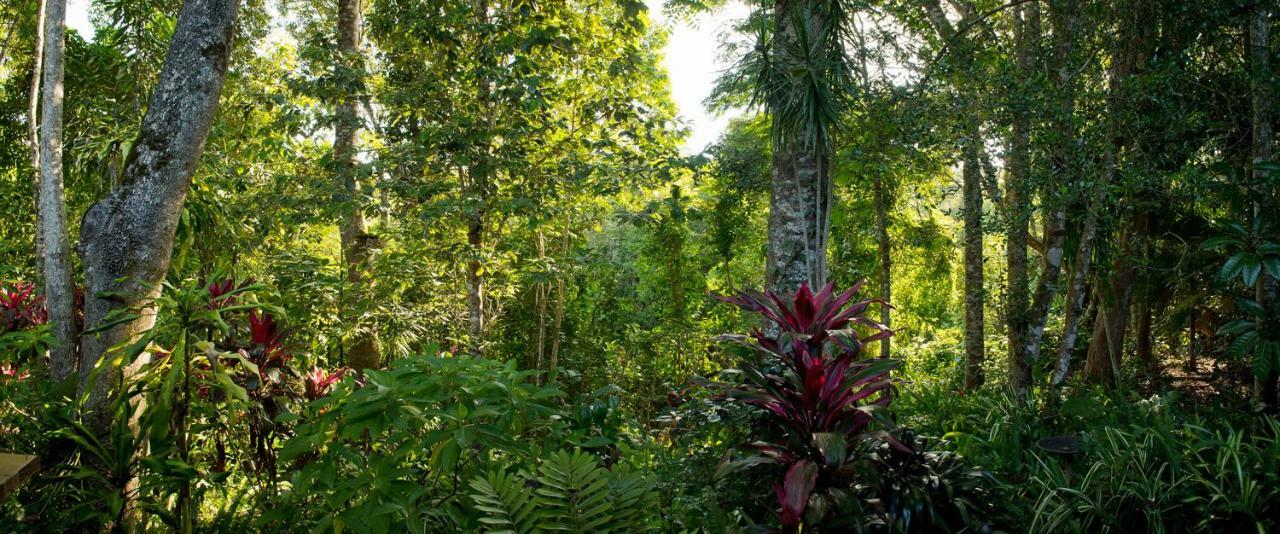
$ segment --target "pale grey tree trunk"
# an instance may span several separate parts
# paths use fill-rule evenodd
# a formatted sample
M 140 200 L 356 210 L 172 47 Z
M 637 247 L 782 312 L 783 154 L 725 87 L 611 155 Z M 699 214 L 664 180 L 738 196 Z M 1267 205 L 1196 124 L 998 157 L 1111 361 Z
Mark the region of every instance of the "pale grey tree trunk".
M 474 203 L 465 217 L 467 227 L 466 234 L 470 257 L 466 266 L 467 309 L 470 350 L 477 355 L 483 355 L 485 347 L 484 340 L 487 316 L 485 305 L 486 284 L 484 272 L 484 262 L 487 246 L 486 223 L 493 186 L 492 181 L 492 167 L 489 142 L 484 141 L 479 144 L 473 160 L 467 168 L 467 181 L 462 192 L 467 201 Z M 479 79 L 476 88 L 478 105 L 482 111 L 487 128 L 483 135 L 491 135 L 495 122 L 495 114 L 492 108 L 492 87 L 489 80 Z M 487 24 L 489 19 L 489 4 L 487 0 L 475 0 L 473 5 L 478 24 Z
M 965 350 L 964 383 L 967 389 L 979 387 L 985 382 L 983 366 L 985 359 L 985 324 L 984 255 L 982 213 L 983 206 L 982 193 L 983 186 L 981 124 L 975 99 L 965 103 L 965 113 L 971 116 L 964 128 L 964 141 L 962 145 L 962 179 L 964 222 L 964 256 Z M 937 0 L 923 0 L 921 4 L 927 18 L 940 37 L 952 47 L 960 65 L 971 67 L 974 63 L 977 44 L 967 35 L 958 33 Z M 961 14 L 961 27 L 968 29 L 978 14 L 968 3 L 953 3 Z M 968 80 L 957 76 L 954 83 L 959 87 L 967 86 Z
M 1032 2 L 1027 5 L 1018 7 L 1015 18 L 1016 26 L 1016 51 L 1017 77 L 1023 90 L 1018 93 L 1018 100 L 1012 107 L 1011 139 L 1005 188 L 1005 200 L 1007 220 L 1006 238 L 1007 290 L 1005 315 L 1007 323 L 1008 355 L 1007 367 L 1009 384 L 1014 391 L 1024 391 L 1031 385 L 1030 364 L 1025 354 L 1030 295 L 1028 254 L 1030 207 L 1030 180 L 1031 96 L 1025 88 L 1033 75 L 1036 63 L 1035 47 L 1040 39 L 1038 2 Z
M 985 301 L 984 278 L 984 259 L 982 177 L 980 154 L 982 144 L 979 129 L 974 125 L 966 134 L 962 177 L 964 224 L 964 258 L 965 350 L 965 389 L 977 388 L 984 384 L 985 336 L 984 319 Z
M 77 364 L 78 330 L 75 319 L 75 291 L 70 242 L 67 229 L 62 160 L 65 28 L 66 0 L 46 0 L 44 11 L 43 60 L 40 146 L 39 229 L 40 239 L 44 245 L 43 275 L 48 316 L 57 343 L 50 349 L 50 374 L 55 383 L 74 374 Z
M 154 311 L 149 308 L 168 270 L 175 234 L 184 200 L 214 118 L 230 58 L 238 0 L 187 0 L 181 9 L 168 53 L 134 146 L 125 165 L 120 185 L 86 211 L 81 228 L 80 251 L 84 262 L 86 287 L 85 328 L 102 328 L 97 333 L 84 335 L 80 373 L 92 422 L 100 429 L 107 425 L 105 405 L 110 391 L 126 370 L 110 369 L 89 380 L 100 359 L 112 348 L 130 340 L 154 325 Z M 104 322 L 114 310 L 141 309 L 141 318 L 109 327 Z
M 370 281 L 366 275 L 373 237 L 368 235 L 362 200 L 363 194 L 359 181 L 359 164 L 357 158 L 357 147 L 361 126 L 360 107 L 361 97 L 359 89 L 363 86 L 362 13 L 361 0 L 338 0 L 337 41 L 340 73 L 340 94 L 336 108 L 333 156 L 339 185 L 345 192 L 347 201 L 340 227 L 341 246 L 346 264 L 346 280 L 350 290 L 346 295 L 355 302 L 348 302 L 346 308 L 355 309 L 368 298 Z M 381 359 L 377 334 L 367 325 L 358 324 L 348 359 L 351 367 L 355 369 L 377 368 Z
M 42 228 L 40 216 L 41 150 L 39 131 L 40 119 L 38 113 L 41 92 L 40 90 L 43 74 L 44 26 L 45 22 L 46 0 L 39 0 L 35 36 L 28 104 L 28 131 L 31 154 L 33 209 L 37 229 Z M 34 239 L 36 267 L 37 276 L 44 276 L 44 250 L 42 233 L 37 230 Z

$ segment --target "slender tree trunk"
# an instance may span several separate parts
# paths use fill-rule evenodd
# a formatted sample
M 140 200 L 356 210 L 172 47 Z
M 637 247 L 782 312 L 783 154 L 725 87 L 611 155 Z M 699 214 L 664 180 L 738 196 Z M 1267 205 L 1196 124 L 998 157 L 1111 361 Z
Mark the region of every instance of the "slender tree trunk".
M 1273 130 L 1274 85 L 1270 65 L 1271 56 L 1270 37 L 1270 12 L 1274 7 L 1274 0 L 1256 0 L 1251 14 L 1248 33 L 1250 46 L 1252 108 L 1251 121 L 1251 161 L 1250 170 L 1254 184 L 1262 184 L 1264 177 L 1256 168 L 1258 164 L 1271 161 L 1273 148 Z M 1255 378 L 1255 398 L 1267 410 L 1273 412 L 1277 410 L 1278 371 L 1272 368 L 1270 375 Z M 1263 269 L 1255 289 L 1255 299 L 1265 307 L 1270 307 L 1277 297 L 1277 281 Z M 1274 214 L 1276 207 L 1274 193 L 1263 188 L 1261 201 L 1255 208 L 1259 215 L 1265 212 Z M 1266 332 L 1274 332 L 1280 325 L 1266 324 L 1262 330 Z
M 561 345 L 563 323 L 566 301 L 566 282 L 564 278 L 566 273 L 558 271 L 556 279 L 556 302 L 554 311 L 549 370 L 554 371 L 558 366 L 558 361 Z M 567 261 L 570 243 L 569 225 L 567 224 L 562 237 L 562 244 L 560 254 L 561 261 Z
M 1057 138 L 1053 145 L 1051 159 L 1054 183 L 1058 184 L 1071 182 L 1077 170 L 1075 142 L 1076 131 L 1074 118 L 1076 77 L 1072 68 L 1072 54 L 1079 24 L 1080 0 L 1058 0 L 1050 3 L 1050 19 L 1053 31 L 1052 75 L 1056 76 L 1059 94 L 1053 131 Z M 1041 201 L 1044 217 L 1043 253 L 1041 257 L 1041 274 L 1032 298 L 1024 340 L 1023 357 L 1029 365 L 1040 360 L 1045 329 L 1053 300 L 1057 295 L 1064 253 L 1067 219 L 1064 199 L 1056 199 L 1050 190 L 1051 186 L 1041 190 Z M 1022 398 L 1032 383 L 1029 377 L 1025 383 L 1013 384 L 1013 389 Z
M 31 154 L 33 197 L 33 209 L 37 229 L 42 227 L 40 213 L 41 166 L 40 119 L 38 112 L 41 95 L 40 89 L 43 77 L 44 33 L 46 10 L 46 0 L 39 0 L 36 22 L 37 26 L 34 39 L 35 47 L 33 56 L 28 105 L 28 131 Z M 34 240 L 36 267 L 37 276 L 44 276 L 44 248 L 42 231 L 37 230 Z
M 182 205 L 214 117 L 229 61 L 238 0 L 187 0 L 181 9 L 163 69 L 160 74 L 137 139 L 127 161 L 120 186 L 92 206 L 85 214 L 81 228 L 80 249 L 85 268 L 86 291 L 85 326 L 102 330 L 83 338 L 81 366 L 82 391 L 88 392 L 87 410 L 98 429 L 105 429 L 109 421 L 105 408 L 108 394 L 126 370 L 106 369 L 92 381 L 93 370 L 107 350 L 130 340 L 154 325 L 154 311 L 149 308 L 167 271 Z M 109 327 L 106 320 L 112 312 L 141 308 L 140 318 Z
M 983 367 L 985 356 L 984 304 L 985 303 L 982 212 L 983 208 L 980 159 L 981 141 L 976 126 L 969 131 L 964 150 L 963 175 L 964 236 L 965 310 L 965 387 L 970 390 L 979 387 L 984 383 Z
M 485 221 L 487 214 L 491 186 L 489 144 L 487 140 L 479 143 L 476 159 L 468 168 L 469 187 L 464 191 L 469 201 L 474 203 L 466 217 L 467 229 L 467 241 L 470 251 L 466 272 L 467 303 L 470 346 L 473 353 L 479 355 L 484 354 L 484 335 L 486 315 L 485 306 L 485 285 L 483 261 L 486 246 L 485 237 Z M 489 127 L 482 135 L 491 135 L 494 118 L 490 104 L 492 89 L 488 80 L 480 79 L 477 83 L 478 104 Z M 488 0 L 475 0 L 474 7 L 478 24 L 488 24 Z
M 367 226 L 363 211 L 362 191 L 360 186 L 357 146 L 361 128 L 359 109 L 363 84 L 362 13 L 361 0 L 338 0 L 337 41 L 340 73 L 340 94 L 336 108 L 333 156 L 338 181 L 346 196 L 347 204 L 340 228 L 341 245 L 346 263 L 346 277 L 353 302 L 346 303 L 346 309 L 358 308 L 357 303 L 367 300 L 371 282 L 365 274 L 373 238 L 367 234 Z M 380 349 L 376 332 L 367 325 L 357 325 L 349 358 L 349 365 L 356 370 L 378 367 L 381 360 Z
M 1017 7 L 1017 44 L 1016 59 L 1020 89 L 1018 102 L 1013 105 L 1012 139 L 1005 195 L 1008 219 L 1006 234 L 1007 292 L 1005 313 L 1007 321 L 1009 387 L 1016 392 L 1025 391 L 1031 384 L 1030 363 L 1025 352 L 1030 299 L 1028 250 L 1029 232 L 1028 228 L 1031 211 L 1029 192 L 1030 170 L 1031 106 L 1027 84 L 1032 77 L 1036 62 L 1035 48 L 1040 38 L 1038 2 Z
M 1154 368 L 1154 361 L 1152 331 L 1153 320 L 1152 313 L 1152 307 L 1148 298 L 1141 298 L 1136 312 L 1138 322 L 1137 333 L 1136 354 L 1139 359 L 1148 370 Z
M 1089 202 L 1075 258 L 1070 271 L 1070 278 L 1066 294 L 1064 326 L 1056 366 L 1050 383 L 1055 387 L 1060 386 L 1068 376 L 1070 360 L 1075 346 L 1087 291 L 1085 286 L 1092 263 L 1092 245 L 1097 233 L 1102 205 L 1109 180 L 1114 173 L 1115 161 L 1114 152 L 1109 152 L 1106 157 L 1104 176 L 1101 183 L 1093 184 Z
M 75 319 L 75 291 L 70 242 L 67 227 L 63 180 L 62 149 L 63 126 L 62 122 L 66 0 L 47 0 L 45 4 L 44 36 L 43 60 L 40 150 L 39 227 L 40 240 L 44 245 L 43 275 L 48 316 L 57 343 L 50 349 L 50 369 L 52 380 L 59 382 L 75 373 L 77 365 L 78 330 Z
M 888 227 L 888 213 L 890 201 L 887 184 L 883 175 L 877 173 L 875 179 L 875 205 L 880 267 L 880 298 L 885 302 L 891 302 L 891 245 Z M 891 350 L 889 338 L 885 338 L 880 343 L 880 358 L 889 358 Z M 887 327 L 891 325 L 890 307 L 886 306 L 881 306 L 881 323 Z

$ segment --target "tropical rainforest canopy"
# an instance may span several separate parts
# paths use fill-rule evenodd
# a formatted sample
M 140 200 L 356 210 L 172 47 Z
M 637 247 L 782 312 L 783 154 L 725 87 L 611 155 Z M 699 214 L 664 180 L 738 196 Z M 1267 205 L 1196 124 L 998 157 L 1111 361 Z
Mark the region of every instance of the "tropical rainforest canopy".
M 671 25 L 718 16 L 739 2 L 699 0 L 91 0 L 89 35 L 68 27 L 68 0 L 7 0 L 0 7 L 0 377 L 0 457 L 30 466 L 0 483 L 0 531 L 609 532 L 1269 531 L 1280 527 L 1280 168 L 1276 154 L 1280 83 L 1280 6 L 1270 0 L 751 0 L 718 39 L 727 62 L 706 105 L 736 116 L 711 146 L 689 149 L 664 62 Z

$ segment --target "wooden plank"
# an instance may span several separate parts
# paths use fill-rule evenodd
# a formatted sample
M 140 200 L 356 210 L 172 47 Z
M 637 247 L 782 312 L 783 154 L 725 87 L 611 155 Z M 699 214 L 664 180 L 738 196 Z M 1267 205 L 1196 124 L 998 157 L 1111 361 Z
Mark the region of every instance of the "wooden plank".
M 0 500 L 5 499 L 27 480 L 39 471 L 39 461 L 38 456 L 6 453 L 0 453 Z

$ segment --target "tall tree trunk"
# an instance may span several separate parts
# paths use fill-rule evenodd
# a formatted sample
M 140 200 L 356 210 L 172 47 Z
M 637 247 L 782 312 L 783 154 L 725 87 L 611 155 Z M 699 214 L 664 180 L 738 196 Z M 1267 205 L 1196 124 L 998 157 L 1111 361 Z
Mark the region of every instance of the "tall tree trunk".
M 558 361 L 561 345 L 563 323 L 566 301 L 566 289 L 565 272 L 558 272 L 556 278 L 556 301 L 553 320 L 553 334 L 551 342 L 550 360 L 548 370 L 553 371 L 558 368 Z M 560 255 L 561 261 L 567 262 L 571 239 L 570 226 L 573 220 L 570 220 L 563 231 Z
M 1088 272 L 1090 258 L 1085 256 L 1095 237 L 1098 217 L 1106 190 L 1116 178 L 1120 153 L 1126 144 L 1120 134 L 1121 115 L 1127 103 L 1126 82 L 1146 59 L 1147 1 L 1133 0 L 1125 5 L 1116 7 L 1120 17 L 1124 17 L 1112 57 L 1107 103 L 1108 107 L 1103 174 L 1094 189 L 1080 245 L 1082 253 L 1078 256 L 1071 291 L 1075 291 Z M 1130 314 L 1130 304 L 1135 278 L 1134 259 L 1138 254 L 1148 226 L 1145 214 L 1133 211 L 1122 231 L 1113 262 L 1110 282 L 1097 282 L 1099 308 L 1086 362 L 1086 377 L 1109 386 L 1114 385 Z M 1053 379 L 1053 385 L 1058 386 L 1065 380 L 1069 372 L 1070 356 L 1075 344 L 1078 322 L 1072 320 L 1072 310 L 1068 310 L 1068 322 L 1064 332 L 1058 363 Z
M 170 47 L 136 140 L 127 161 L 120 186 L 94 204 L 85 214 L 81 228 L 80 250 L 84 262 L 86 287 L 85 326 L 102 330 L 83 339 L 81 366 L 82 391 L 88 392 L 87 410 L 94 416 L 90 420 L 101 430 L 109 421 L 105 408 L 108 394 L 126 370 L 108 369 L 90 381 L 94 368 L 108 350 L 133 338 L 154 325 L 154 311 L 149 308 L 168 269 L 175 235 L 184 200 L 210 128 L 227 71 L 238 0 L 187 0 L 181 9 Z M 140 318 L 121 324 L 107 325 L 110 312 L 143 307 Z
M 40 240 L 44 245 L 43 275 L 48 316 L 57 343 L 50 350 L 50 371 L 53 381 L 59 382 L 75 373 L 77 365 L 78 331 L 75 319 L 75 292 L 70 240 L 68 236 L 64 195 L 62 153 L 63 121 L 62 122 L 66 0 L 46 0 L 44 11 L 44 46 L 40 140 L 40 178 L 38 214 Z
M 784 118 L 775 113 L 771 117 L 774 137 L 772 160 L 770 211 L 766 265 L 766 287 L 780 293 L 793 292 L 806 282 L 813 288 L 825 285 L 827 278 L 827 245 L 830 221 L 831 186 L 826 145 L 815 131 L 794 132 L 786 128 Z M 775 5 L 775 36 L 772 44 L 774 57 L 780 71 L 789 72 L 807 67 L 812 60 L 798 38 L 802 30 L 797 24 L 809 25 L 804 29 L 811 36 L 816 36 L 825 23 L 818 10 L 808 11 L 805 3 L 786 0 L 776 0 Z
M 982 205 L 983 172 L 981 167 L 983 147 L 980 132 L 981 122 L 976 116 L 978 111 L 971 100 L 965 104 L 966 112 L 973 117 L 965 128 L 963 150 L 963 202 L 965 237 L 964 255 L 965 289 L 965 388 L 976 388 L 984 383 L 983 364 L 985 357 L 983 244 Z M 941 38 L 953 46 L 960 65 L 971 66 L 975 60 L 976 46 L 972 39 L 956 30 L 937 0 L 925 0 L 921 3 L 925 15 Z M 978 13 L 966 4 L 954 3 L 962 13 L 962 28 L 971 28 Z M 959 87 L 965 86 L 969 80 L 958 75 L 953 83 Z
M 346 264 L 346 276 L 350 298 L 358 303 L 367 300 L 371 282 L 365 274 L 373 238 L 367 234 L 367 226 L 363 211 L 362 190 L 359 183 L 359 164 L 357 158 L 357 145 L 362 123 L 359 113 L 361 90 L 363 86 L 362 13 L 360 0 L 338 0 L 337 41 L 340 75 L 340 95 L 336 110 L 333 155 L 339 185 L 345 193 L 347 202 L 343 220 L 340 225 L 341 246 Z M 376 332 L 366 325 L 357 325 L 349 358 L 349 365 L 356 370 L 379 367 L 381 358 Z M 358 307 L 349 302 L 344 308 L 350 309 Z
M 41 164 L 40 121 L 38 112 L 41 95 L 40 89 L 43 77 L 44 31 L 46 11 L 46 0 L 38 0 L 38 7 L 35 36 L 28 104 L 28 131 L 31 154 L 33 209 L 37 229 L 42 227 L 40 213 Z M 37 276 L 44 276 L 44 249 L 42 233 L 37 230 L 34 240 L 36 267 Z
M 1256 0 L 1251 14 L 1248 33 L 1250 46 L 1251 84 L 1252 99 L 1251 104 L 1251 179 L 1256 184 L 1262 184 L 1264 178 L 1256 168 L 1257 164 L 1272 161 L 1274 88 L 1270 64 L 1271 55 L 1270 40 L 1270 12 L 1274 5 L 1274 0 Z M 1268 411 L 1276 411 L 1278 402 L 1277 383 L 1280 373 L 1273 369 L 1269 376 L 1255 377 L 1255 398 Z M 1278 282 L 1263 269 L 1255 289 L 1255 299 L 1265 307 L 1270 307 L 1277 297 Z M 1263 188 L 1261 202 L 1255 208 L 1259 215 L 1263 213 L 1275 214 L 1275 191 L 1269 191 Z M 1280 325 L 1268 323 L 1262 331 L 1275 331 Z
M 883 174 L 877 173 L 874 184 L 875 190 L 875 202 L 876 219 L 879 253 L 881 287 L 880 292 L 880 298 L 886 303 L 891 302 L 891 246 L 888 228 L 888 213 L 890 201 L 887 185 Z M 889 336 L 880 341 L 880 358 L 889 358 L 891 350 Z M 881 306 L 881 323 L 887 327 L 891 325 L 890 307 L 886 306 Z
M 979 387 L 984 383 L 983 365 L 985 353 L 984 338 L 984 303 L 985 299 L 984 282 L 983 234 L 982 215 L 983 205 L 980 161 L 981 139 L 977 128 L 973 126 L 967 134 L 964 151 L 963 174 L 964 239 L 965 362 L 965 387 L 970 390 Z
M 466 217 L 467 230 L 466 234 L 470 257 L 467 263 L 466 275 L 467 302 L 470 350 L 476 355 L 484 354 L 485 306 L 485 286 L 483 260 L 486 246 L 485 237 L 485 220 L 487 215 L 491 185 L 491 173 L 489 153 L 490 145 L 488 140 L 480 141 L 475 159 L 468 167 L 468 187 L 463 191 L 468 201 L 473 203 Z M 491 90 L 490 82 L 482 77 L 477 83 L 478 103 L 488 128 L 482 135 L 491 135 L 494 122 L 494 114 L 490 108 Z M 488 0 L 476 0 L 473 6 L 479 24 L 487 24 L 489 7 Z
M 1007 364 L 1010 388 L 1015 391 L 1025 391 L 1031 384 L 1030 364 L 1025 353 L 1030 298 L 1028 264 L 1029 221 L 1031 212 L 1029 193 L 1030 167 L 1031 109 L 1030 95 L 1026 87 L 1033 74 L 1036 62 L 1035 48 L 1040 38 L 1038 3 L 1034 2 L 1017 8 L 1016 60 L 1020 88 L 1018 102 L 1013 105 L 1012 137 L 1005 191 L 1007 222 L 1006 236 L 1007 292 L 1005 313 L 1007 322 L 1008 354 Z

